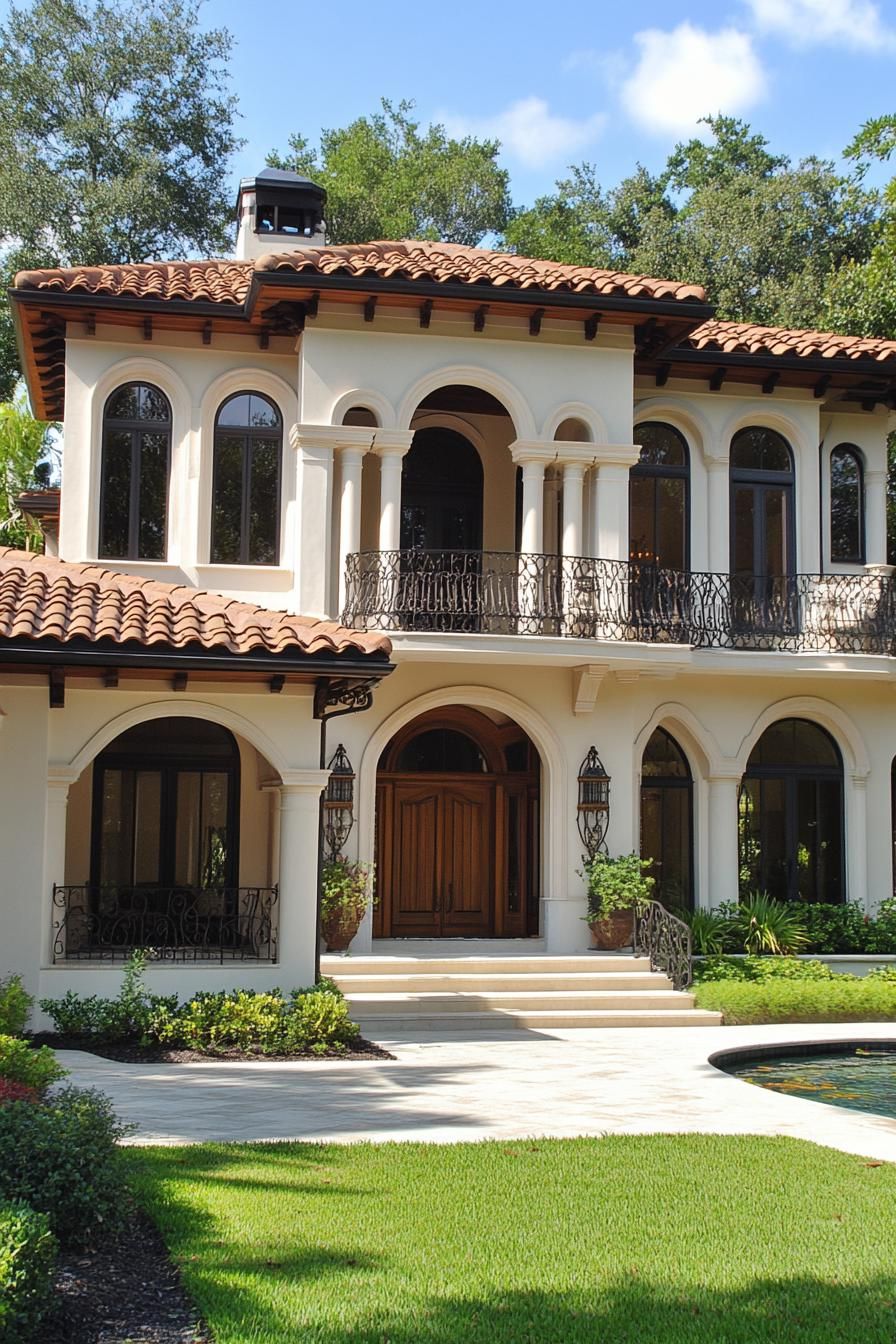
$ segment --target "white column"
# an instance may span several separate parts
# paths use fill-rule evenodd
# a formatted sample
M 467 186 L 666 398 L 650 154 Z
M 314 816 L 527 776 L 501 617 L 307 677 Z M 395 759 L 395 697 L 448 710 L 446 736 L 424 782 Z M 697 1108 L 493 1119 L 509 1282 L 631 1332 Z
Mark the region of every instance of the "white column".
M 641 450 L 639 445 L 601 445 L 593 445 L 593 457 L 597 472 L 593 489 L 595 557 L 599 559 L 629 561 L 629 476 L 631 467 L 639 461 Z
M 709 839 L 709 889 L 707 895 L 713 909 L 724 902 L 737 902 L 739 886 L 738 822 L 737 804 L 740 774 L 713 775 L 709 779 L 708 831 Z
M 41 897 L 41 965 L 48 965 L 52 963 L 57 930 L 56 926 L 64 919 L 65 909 L 53 902 L 53 885 L 64 885 L 66 881 L 65 859 L 66 845 L 67 806 L 70 787 L 76 777 L 64 767 L 55 769 L 51 766 L 48 773 L 44 841 L 43 878 Z M 64 945 L 64 928 L 60 937 Z
M 583 499 L 585 466 L 581 463 L 566 462 L 563 466 L 563 525 L 561 547 L 563 557 L 580 557 L 583 552 Z
M 538 554 L 543 553 L 544 537 L 544 479 L 546 460 L 527 460 L 522 463 L 522 481 L 523 485 L 522 508 L 521 551 L 525 553 Z
M 369 450 L 372 437 L 372 431 L 346 430 L 353 437 L 337 445 L 340 468 L 340 502 L 338 554 L 339 560 L 338 604 L 337 616 L 341 617 L 346 607 L 347 587 L 347 557 L 360 551 L 362 495 L 362 470 L 364 453 Z
M 869 914 L 874 903 L 868 882 L 867 775 L 853 772 L 849 777 L 845 802 L 846 860 L 846 885 L 845 900 L 858 900 Z M 885 866 L 889 869 L 889 853 L 885 860 Z
M 709 544 L 708 567 L 712 573 L 728 575 L 730 567 L 729 542 L 729 458 L 716 455 L 707 457 L 706 462 L 708 474 L 708 523 Z
M 312 983 L 314 977 L 317 928 L 317 869 L 320 846 L 320 797 L 329 777 L 327 770 L 290 771 L 280 788 L 280 831 L 278 929 L 277 934 L 278 960 L 283 969 L 283 991 Z
M 865 501 L 866 563 L 870 565 L 885 565 L 887 561 L 886 492 L 886 471 L 871 470 L 864 473 Z
M 374 435 L 373 450 L 380 459 L 380 513 L 378 543 L 380 551 L 396 551 L 400 549 L 401 496 L 402 470 L 403 459 L 411 444 L 414 434 L 410 431 L 389 431 L 377 430 Z
M 341 428 L 332 426 L 294 425 L 290 433 L 290 442 L 298 453 L 297 525 L 298 543 L 295 549 L 296 574 L 294 588 L 294 607 L 303 615 L 314 617 L 329 617 L 330 577 L 334 446 L 338 441 Z
M 545 598 L 542 555 L 544 550 L 544 480 L 546 467 L 556 454 L 553 447 L 549 442 L 516 440 L 510 445 L 512 460 L 522 469 L 522 509 L 520 549 L 518 560 L 518 605 L 519 609 L 518 634 L 537 635 L 542 633 Z

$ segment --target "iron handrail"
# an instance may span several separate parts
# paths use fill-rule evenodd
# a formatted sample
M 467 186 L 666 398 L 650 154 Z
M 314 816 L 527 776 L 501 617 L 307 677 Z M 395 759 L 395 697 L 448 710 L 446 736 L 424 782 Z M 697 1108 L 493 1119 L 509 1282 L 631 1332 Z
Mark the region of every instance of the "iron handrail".
M 639 902 L 633 913 L 633 950 L 635 955 L 645 955 L 649 957 L 651 970 L 666 973 L 675 990 L 685 990 L 691 985 L 693 977 L 692 931 L 684 921 L 670 912 L 658 901 L 646 899 Z

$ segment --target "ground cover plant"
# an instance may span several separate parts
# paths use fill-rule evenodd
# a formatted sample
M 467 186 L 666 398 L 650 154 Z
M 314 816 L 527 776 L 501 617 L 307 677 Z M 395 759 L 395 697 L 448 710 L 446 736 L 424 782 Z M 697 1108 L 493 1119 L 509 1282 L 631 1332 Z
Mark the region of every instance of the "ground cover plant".
M 693 993 L 698 1007 L 723 1013 L 724 1025 L 752 1025 L 762 1023 L 835 1022 L 852 1021 L 896 1021 L 896 968 L 878 967 L 862 977 L 835 971 L 823 962 L 782 956 L 749 956 L 743 957 L 711 956 L 695 962 Z
M 715 910 L 676 911 L 690 925 L 695 954 L 708 956 L 740 952 L 780 954 L 800 952 L 826 954 L 883 955 L 896 953 L 896 897 L 881 902 L 874 916 L 869 916 L 857 901 L 847 902 L 838 905 L 776 901 L 761 891 L 745 895 L 739 903 L 724 903 Z
M 126 1150 L 135 1188 L 159 1226 L 218 1344 L 596 1344 L 812 1344 L 829 1337 L 865 1344 L 892 1344 L 896 1295 L 891 1248 L 896 1229 L 896 1168 L 787 1139 L 686 1135 L 442 1145 L 226 1145 Z

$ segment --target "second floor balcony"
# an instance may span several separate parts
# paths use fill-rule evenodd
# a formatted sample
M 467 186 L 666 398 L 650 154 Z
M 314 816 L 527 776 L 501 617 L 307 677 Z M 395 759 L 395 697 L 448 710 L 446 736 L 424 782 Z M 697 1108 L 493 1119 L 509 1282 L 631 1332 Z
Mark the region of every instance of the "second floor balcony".
M 648 563 L 525 553 L 461 550 L 396 550 L 353 553 L 346 560 L 344 623 L 365 630 L 563 637 L 572 639 L 674 644 L 701 649 L 893 655 L 896 651 L 896 586 L 888 573 L 763 575 L 676 571 Z

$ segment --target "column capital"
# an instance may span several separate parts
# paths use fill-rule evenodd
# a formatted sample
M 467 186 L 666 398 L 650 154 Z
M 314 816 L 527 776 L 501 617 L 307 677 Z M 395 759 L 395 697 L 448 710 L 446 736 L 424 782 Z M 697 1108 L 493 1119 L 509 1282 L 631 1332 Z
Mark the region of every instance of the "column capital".
M 731 783 L 739 785 L 743 777 L 744 771 L 738 763 L 730 762 L 712 766 L 707 777 L 709 783 Z
M 727 445 L 715 451 L 705 448 L 703 454 L 705 464 L 708 471 L 727 472 L 730 466 L 730 453 Z
M 317 795 L 326 787 L 330 777 L 330 771 L 323 769 L 302 769 L 283 771 L 282 776 L 282 781 L 279 787 L 282 800 L 291 796 L 312 794 Z
M 886 469 L 864 468 L 864 479 L 866 486 L 870 484 L 877 486 L 886 485 L 887 475 Z
M 71 785 L 76 782 L 79 777 L 80 772 L 67 765 L 57 764 L 48 764 L 47 785 L 49 790 L 58 791 L 66 793 Z
M 537 440 L 525 440 L 517 439 L 510 444 L 510 451 L 513 462 L 518 465 L 539 465 L 545 467 L 556 459 L 556 445 L 552 442 Z
M 307 454 L 332 455 L 333 451 L 337 444 L 341 427 L 309 424 L 294 424 L 289 430 L 289 442 L 292 447 Z
M 375 429 L 373 433 L 372 446 L 371 451 L 376 455 L 382 457 L 395 457 L 402 458 L 408 451 L 413 441 L 414 431 L 410 430 L 393 430 Z
M 621 467 L 629 469 L 634 466 L 640 461 L 641 451 L 641 446 L 637 444 L 594 444 L 589 446 L 592 450 L 593 457 L 592 462 L 599 472 L 604 467 Z

